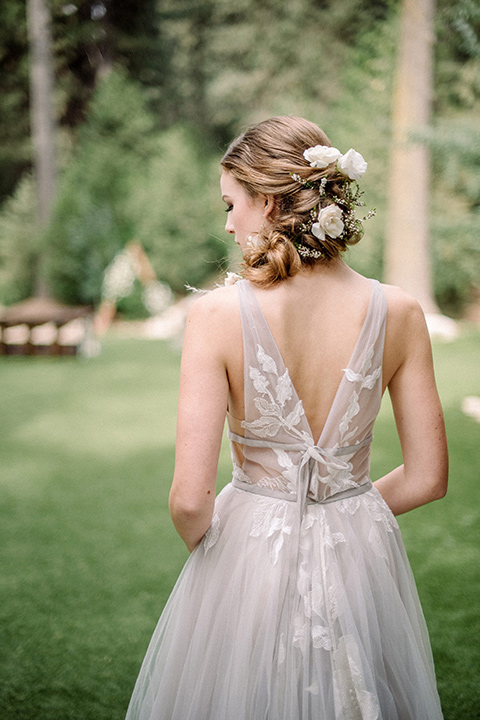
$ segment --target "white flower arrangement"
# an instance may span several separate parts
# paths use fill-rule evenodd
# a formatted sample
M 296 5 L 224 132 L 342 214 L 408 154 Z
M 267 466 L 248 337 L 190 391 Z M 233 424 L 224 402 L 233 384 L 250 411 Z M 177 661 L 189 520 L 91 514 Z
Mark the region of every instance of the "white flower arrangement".
M 132 291 L 136 275 L 130 254 L 127 250 L 122 250 L 115 256 L 113 260 L 107 268 L 104 275 L 102 290 L 102 299 L 113 302 L 129 295 Z
M 341 152 L 336 148 L 328 146 L 316 145 L 318 146 L 311 147 L 304 151 L 303 155 L 310 164 L 310 166 L 320 169 L 324 169 L 337 160 L 342 157 Z
M 169 285 L 160 281 L 155 281 L 148 284 L 145 288 L 142 294 L 142 299 L 145 307 L 151 316 L 159 316 L 173 303 L 173 294 Z
M 114 258 L 105 271 L 102 286 L 102 301 L 115 303 L 131 294 L 134 288 L 134 284 L 139 274 L 138 264 L 128 249 L 122 249 Z M 142 295 L 142 300 L 145 307 L 151 315 L 159 315 L 173 302 L 173 294 L 168 284 L 158 281 L 153 281 L 145 285 Z
M 242 279 L 242 276 L 234 272 L 227 272 L 224 282 L 224 286 L 229 286 L 234 285 L 237 281 Z
M 306 149 L 303 154 L 304 158 L 308 161 L 311 167 L 319 169 L 325 169 L 331 164 L 335 162 L 337 169 L 351 180 L 359 180 L 367 170 L 367 164 L 362 155 L 353 149 L 348 150 L 344 155 L 336 148 L 327 146 L 319 145 Z
M 338 160 L 337 165 L 341 172 L 352 180 L 357 181 L 363 176 L 367 168 L 367 163 L 361 154 L 351 148 L 343 155 Z
M 325 234 L 332 238 L 336 238 L 340 236 L 344 229 L 343 214 L 340 208 L 336 204 L 332 204 L 320 209 L 318 216 L 318 220 L 312 224 L 311 231 L 314 236 L 321 241 L 325 241 Z
M 321 200 L 319 204 L 310 211 L 310 220 L 302 226 L 302 232 L 311 234 L 323 243 L 327 237 L 334 239 L 363 233 L 362 220 L 355 218 L 355 208 L 364 205 L 360 198 L 362 194 L 358 186 L 358 181 L 366 172 L 367 164 L 362 155 L 352 148 L 343 155 L 337 148 L 321 145 L 308 148 L 304 151 L 303 155 L 312 168 L 323 170 L 335 162 L 335 169 L 344 179 L 336 177 L 330 179 L 325 176 L 317 180 L 308 180 L 292 172 L 292 178 L 305 187 L 318 190 Z M 297 250 L 302 257 L 317 259 L 324 256 L 323 250 L 312 248 L 300 238 L 294 243 Z M 336 193 L 330 194 L 328 187 L 330 181 L 343 184 L 343 197 Z M 375 210 L 371 210 L 363 220 L 365 220 L 375 214 Z M 350 186 L 351 181 L 356 184 L 356 188 Z

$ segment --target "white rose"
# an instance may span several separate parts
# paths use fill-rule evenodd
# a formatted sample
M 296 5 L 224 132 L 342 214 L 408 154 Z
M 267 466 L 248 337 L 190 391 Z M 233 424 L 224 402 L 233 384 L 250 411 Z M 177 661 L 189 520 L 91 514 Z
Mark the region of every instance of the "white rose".
M 331 204 L 321 210 L 318 217 L 318 221 L 312 225 L 312 234 L 320 240 L 325 241 L 325 234 L 332 238 L 336 238 L 340 236 L 344 229 L 343 217 L 341 209 L 336 204 Z
M 337 160 L 341 155 L 340 151 L 333 147 L 318 145 L 317 146 L 309 148 L 303 152 L 304 158 L 309 162 L 311 167 L 322 169 L 326 168 L 329 165 Z
M 227 274 L 225 278 L 224 283 L 225 286 L 229 286 L 234 285 L 237 281 L 243 279 L 241 278 L 243 277 L 236 273 L 232 272 L 227 272 Z
M 347 153 L 340 157 L 337 164 L 341 172 L 346 175 L 352 180 L 358 181 L 366 171 L 367 167 L 367 164 L 362 155 L 353 149 L 349 149 Z

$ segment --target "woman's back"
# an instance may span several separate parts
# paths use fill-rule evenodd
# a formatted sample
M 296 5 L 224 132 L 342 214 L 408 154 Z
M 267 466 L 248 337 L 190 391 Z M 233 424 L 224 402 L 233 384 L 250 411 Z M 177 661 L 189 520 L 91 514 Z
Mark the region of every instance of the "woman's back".
M 314 437 L 318 439 L 324 426 L 334 398 L 362 329 L 371 297 L 372 289 L 371 281 L 354 272 L 340 261 L 327 267 L 298 274 L 271 288 L 263 289 L 254 287 L 255 294 L 303 406 Z M 242 335 L 239 321 L 232 324 L 231 314 L 229 318 L 230 331 L 225 334 L 225 343 L 228 354 L 227 366 L 230 386 L 230 399 L 229 412 L 235 418 L 244 419 L 244 406 Z M 386 350 L 389 376 L 395 363 L 390 346 Z M 399 344 L 396 338 L 395 347 Z

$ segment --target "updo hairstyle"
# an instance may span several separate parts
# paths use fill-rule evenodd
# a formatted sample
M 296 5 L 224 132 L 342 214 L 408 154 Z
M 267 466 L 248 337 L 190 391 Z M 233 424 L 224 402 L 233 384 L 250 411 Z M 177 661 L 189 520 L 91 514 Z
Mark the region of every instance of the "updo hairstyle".
M 327 262 L 338 257 L 350 245 L 360 241 L 361 233 L 357 226 L 347 227 L 341 236 L 334 239 L 328 236 L 321 242 L 311 233 L 312 211 L 337 202 L 340 206 L 344 205 L 350 180 L 336 169 L 333 163 L 324 169 L 312 168 L 303 155 L 305 150 L 316 145 L 333 146 L 326 135 L 316 124 L 298 117 L 280 116 L 271 118 L 251 127 L 231 144 L 221 161 L 222 168 L 230 173 L 244 188 L 252 198 L 260 194 L 274 197 L 274 207 L 268 221 L 244 251 L 245 277 L 258 284 L 266 287 L 295 274 L 304 266 L 311 266 L 319 262 Z M 321 252 L 320 258 L 300 256 L 294 242 Z M 322 178 L 327 178 L 327 192 L 321 198 L 318 185 Z M 316 183 L 311 188 L 301 182 Z

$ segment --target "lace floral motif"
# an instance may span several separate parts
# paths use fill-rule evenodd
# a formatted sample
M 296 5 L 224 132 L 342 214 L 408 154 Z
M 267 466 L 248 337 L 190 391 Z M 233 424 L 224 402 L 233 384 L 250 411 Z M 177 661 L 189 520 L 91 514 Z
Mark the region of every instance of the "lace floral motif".
M 360 372 L 355 372 L 350 368 L 343 369 L 346 379 L 350 382 L 355 383 L 356 389 L 352 392 L 349 405 L 340 422 L 339 428 L 341 437 L 340 446 L 344 446 L 348 444 L 355 435 L 358 428 L 356 427 L 348 432 L 351 423 L 353 419 L 358 413 L 360 409 L 359 401 L 359 395 L 362 389 L 372 390 L 383 372 L 381 366 L 377 368 L 369 374 L 368 373 L 371 367 L 374 354 L 374 345 L 369 350 L 366 356 Z
M 302 523 L 300 542 L 300 554 L 302 559 L 298 570 L 297 589 L 302 601 L 301 612 L 295 617 L 293 644 L 303 652 L 304 648 L 311 645 L 316 649 L 333 650 L 336 642 L 333 630 L 333 624 L 341 614 L 344 600 L 344 591 L 332 576 L 329 580 L 325 574 L 327 569 L 325 557 L 318 559 L 320 566 L 312 569 L 311 559 L 312 537 L 311 528 L 318 523 L 316 533 L 320 533 L 320 545 L 325 553 L 329 550 L 334 550 L 337 545 L 346 543 L 346 536 L 341 532 L 333 532 L 327 519 L 326 509 L 315 507 L 307 512 Z
M 284 492 L 286 493 L 295 492 L 296 488 L 296 471 L 295 467 L 291 461 L 291 466 L 286 464 L 282 475 L 273 477 L 265 476 L 254 483 L 238 464 L 234 460 L 232 478 L 243 483 L 254 484 L 259 487 L 264 488 L 278 492 Z
M 262 536 L 269 537 L 276 536 L 272 546 L 272 556 L 273 564 L 276 564 L 286 536 L 291 534 L 292 528 L 288 521 L 287 517 L 289 502 L 281 500 L 273 501 L 269 498 L 258 497 L 253 519 L 253 525 L 249 536 L 256 537 Z
M 362 664 L 358 647 L 352 636 L 346 635 L 340 639 L 333 653 L 333 662 L 334 670 L 333 683 L 335 699 L 335 705 L 343 710 L 341 717 L 347 720 L 378 720 L 380 710 L 376 696 L 367 690 L 364 678 L 360 669 Z
M 242 426 L 253 434 L 263 438 L 274 438 L 281 429 L 285 430 L 290 436 L 299 442 L 311 444 L 311 438 L 308 433 L 297 428 L 304 414 L 302 403 L 299 399 L 291 411 L 284 417 L 284 408 L 287 401 L 291 400 L 293 393 L 293 386 L 287 370 L 280 376 L 274 359 L 266 353 L 258 343 L 256 356 L 263 373 L 257 367 L 249 366 L 249 376 L 253 383 L 255 390 L 263 397 L 256 397 L 253 402 L 259 413 L 260 417 L 250 422 L 243 421 Z
M 384 525 L 385 529 L 389 532 L 399 529 L 398 522 L 390 509 L 376 488 L 365 497 L 367 507 L 375 521 Z
M 205 554 L 215 545 L 218 540 L 220 533 L 220 517 L 216 514 L 214 514 L 212 519 L 211 524 L 205 535 L 203 539 L 203 546 Z

